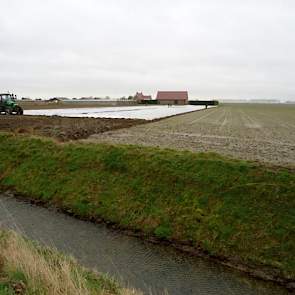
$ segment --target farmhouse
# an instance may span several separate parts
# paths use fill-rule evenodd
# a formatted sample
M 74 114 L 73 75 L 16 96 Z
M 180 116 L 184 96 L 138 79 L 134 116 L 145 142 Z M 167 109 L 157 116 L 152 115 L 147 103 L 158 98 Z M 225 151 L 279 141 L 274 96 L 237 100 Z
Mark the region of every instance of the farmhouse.
M 153 98 L 149 95 L 143 95 L 143 93 L 141 92 L 137 92 L 135 96 L 134 97 L 138 104 L 139 103 L 144 103 L 145 101 L 149 101 Z
M 159 104 L 169 104 L 180 105 L 184 105 L 188 103 L 188 92 L 186 91 L 158 91 L 157 96 L 157 100 Z

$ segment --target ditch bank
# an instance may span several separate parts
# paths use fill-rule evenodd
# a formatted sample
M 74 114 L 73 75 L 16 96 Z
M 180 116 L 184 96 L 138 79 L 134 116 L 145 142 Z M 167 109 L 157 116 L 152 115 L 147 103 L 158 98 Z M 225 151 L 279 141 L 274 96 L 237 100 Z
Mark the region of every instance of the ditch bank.
M 294 172 L 283 168 L 272 169 L 253 163 L 225 158 L 215 154 L 200 154 L 131 146 L 91 145 L 66 144 L 61 145 L 45 140 L 2 134 L 0 138 L 0 184 L 2 188 L 10 188 L 24 196 L 33 197 L 35 202 L 53 205 L 81 218 L 99 222 L 104 221 L 119 228 L 131 231 L 137 235 L 157 242 L 164 241 L 191 253 L 208 257 L 261 278 L 274 281 L 291 289 L 294 288 L 295 268 L 294 202 L 295 178 Z
M 0 274 L 0 295 L 10 295 L 17 294 L 21 295 L 28 294 L 78 294 L 93 295 L 98 294 L 121 295 L 143 295 L 135 290 L 128 290 L 121 287 L 112 279 L 105 275 L 96 273 L 82 267 L 75 260 L 47 247 L 43 247 L 39 244 L 31 241 L 19 235 L 13 231 L 4 231 L 0 229 L 0 259 L 1 263 Z
M 144 294 L 165 295 L 210 295 L 214 294 L 223 295 L 285 295 L 290 294 L 285 289 L 273 283 L 254 279 L 214 262 L 178 251 L 168 245 L 154 244 L 127 235 L 104 225 L 81 220 L 58 212 L 53 208 L 44 208 L 40 206 L 36 206 L 20 200 L 0 194 L 0 221 L 1 227 L 15 230 L 31 240 L 36 241 L 48 247 L 56 249 L 62 253 L 73 256 L 82 266 L 100 273 L 107 273 L 123 287 L 135 288 Z

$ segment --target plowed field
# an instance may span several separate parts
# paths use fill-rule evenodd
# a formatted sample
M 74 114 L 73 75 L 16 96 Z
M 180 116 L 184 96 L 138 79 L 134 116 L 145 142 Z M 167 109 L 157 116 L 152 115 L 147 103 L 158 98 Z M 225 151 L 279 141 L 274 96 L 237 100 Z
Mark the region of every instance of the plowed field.
M 243 159 L 260 161 L 272 164 L 295 167 L 295 105 L 241 104 L 227 104 L 213 109 L 209 109 L 205 111 L 186 114 L 147 124 L 132 127 L 132 128 L 113 131 L 91 136 L 89 140 L 96 142 L 105 142 L 154 146 L 195 151 L 211 151 Z

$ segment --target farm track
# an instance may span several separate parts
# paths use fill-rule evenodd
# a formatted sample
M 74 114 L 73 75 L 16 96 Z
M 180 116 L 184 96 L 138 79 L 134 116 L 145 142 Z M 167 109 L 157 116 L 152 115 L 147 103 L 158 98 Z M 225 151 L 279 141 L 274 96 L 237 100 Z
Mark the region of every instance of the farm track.
M 186 114 L 147 124 L 135 126 L 128 129 L 124 129 L 97 134 L 91 136 L 85 141 L 127 144 L 136 144 L 202 152 L 207 151 L 217 152 L 225 155 L 248 160 L 257 161 L 282 166 L 295 167 L 295 105 L 279 105 L 237 104 L 227 104 L 213 109 L 209 109 L 205 111 Z

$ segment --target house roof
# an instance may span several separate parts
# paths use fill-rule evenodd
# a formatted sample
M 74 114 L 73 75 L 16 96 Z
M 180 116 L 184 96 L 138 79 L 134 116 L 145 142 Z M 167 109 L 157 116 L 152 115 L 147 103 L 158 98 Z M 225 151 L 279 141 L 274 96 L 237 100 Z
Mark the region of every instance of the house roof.
M 186 91 L 158 91 L 157 96 L 157 100 L 188 100 L 188 92 Z
M 143 95 L 142 91 L 141 93 L 137 92 L 135 96 L 136 99 L 152 99 L 151 95 Z

